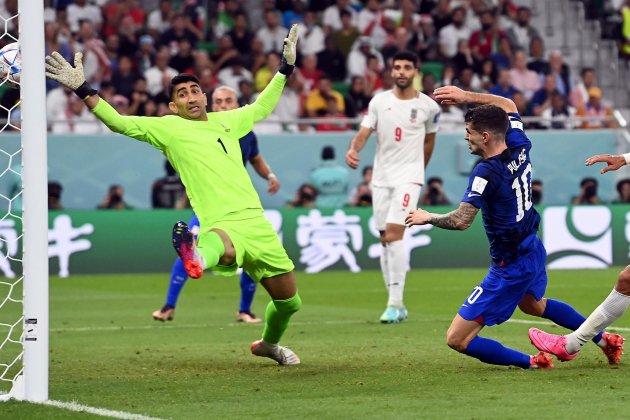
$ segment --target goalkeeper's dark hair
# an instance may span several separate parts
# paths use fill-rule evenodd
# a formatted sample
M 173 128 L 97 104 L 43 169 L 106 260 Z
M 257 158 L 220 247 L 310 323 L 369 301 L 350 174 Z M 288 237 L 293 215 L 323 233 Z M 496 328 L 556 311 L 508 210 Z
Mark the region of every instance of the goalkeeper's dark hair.
M 187 73 L 181 73 L 172 78 L 170 82 L 168 87 L 168 91 L 167 91 L 169 99 L 171 99 L 174 92 L 175 86 L 182 83 L 191 82 L 197 83 L 199 86 L 200 82 L 199 79 L 195 75 Z
M 508 120 L 507 113 L 500 107 L 493 105 L 480 105 L 468 111 L 465 116 L 465 123 L 471 123 L 471 127 L 478 132 L 490 132 L 504 137 L 507 131 L 508 125 Z
M 418 55 L 410 51 L 399 51 L 397 52 L 396 52 L 392 59 L 392 64 L 398 60 L 404 60 L 412 62 L 415 68 L 418 68 Z

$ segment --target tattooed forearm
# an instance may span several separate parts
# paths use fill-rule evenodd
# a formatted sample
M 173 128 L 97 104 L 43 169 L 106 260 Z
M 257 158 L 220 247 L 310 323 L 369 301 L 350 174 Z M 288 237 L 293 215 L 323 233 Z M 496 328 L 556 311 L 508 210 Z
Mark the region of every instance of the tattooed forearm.
M 479 209 L 468 203 L 463 203 L 463 201 L 457 209 L 446 214 L 432 214 L 429 223 L 437 227 L 450 230 L 464 230 L 470 227 Z

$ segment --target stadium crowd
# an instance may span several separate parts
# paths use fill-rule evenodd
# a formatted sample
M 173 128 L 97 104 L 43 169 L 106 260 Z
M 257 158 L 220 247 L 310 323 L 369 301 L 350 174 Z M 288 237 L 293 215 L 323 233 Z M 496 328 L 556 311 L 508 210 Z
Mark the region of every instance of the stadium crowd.
M 572 72 L 559 51 L 545 51 L 545 40 L 532 24 L 530 9 L 512 0 L 230 0 L 212 1 L 190 0 L 47 0 L 45 18 L 46 53 L 56 50 L 69 60 L 76 51 L 84 51 L 84 66 L 88 82 L 121 113 L 152 116 L 170 113 L 165 89 L 170 79 L 178 73 L 191 72 L 200 78 L 203 89 L 209 94 L 217 85 L 229 85 L 238 91 L 240 105 L 251 103 L 277 70 L 281 59 L 278 53 L 289 26 L 299 23 L 298 71 L 294 72 L 270 121 L 277 123 L 264 125 L 256 132 L 299 131 L 341 131 L 354 128 L 339 118 L 355 118 L 363 114 L 372 95 L 393 86 L 389 69 L 394 52 L 405 49 L 416 52 L 421 60 L 421 73 L 415 82 L 417 88 L 430 96 L 436 87 L 452 84 L 467 90 L 493 93 L 514 99 L 522 116 L 556 117 L 552 120 L 535 124 L 533 128 L 595 128 L 608 124 L 596 119 L 579 124 L 569 118 L 573 116 L 611 116 L 611 108 L 604 103 L 593 68 Z M 51 132 L 88 134 L 105 130 L 85 106 L 55 82 L 47 80 L 47 107 Z M 443 129 L 448 130 L 450 124 L 461 124 L 464 109 L 443 105 Z M 17 12 L 17 0 L 0 1 L 1 15 L 10 16 Z M 19 97 L 15 91 L 5 90 L 0 103 L 9 110 Z M 329 118 L 326 122 L 312 125 L 291 123 L 299 118 Z M 619 6 L 620 17 L 628 15 L 630 0 Z M 15 32 L 17 21 L 7 20 L 7 29 Z

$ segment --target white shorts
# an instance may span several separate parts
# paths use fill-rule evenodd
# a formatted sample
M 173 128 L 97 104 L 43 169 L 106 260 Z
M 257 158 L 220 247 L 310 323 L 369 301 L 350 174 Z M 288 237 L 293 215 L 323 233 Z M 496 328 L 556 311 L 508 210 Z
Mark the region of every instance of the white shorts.
M 382 187 L 372 186 L 374 222 L 377 230 L 384 231 L 388 223 L 401 225 L 405 225 L 405 219 L 409 212 L 417 208 L 421 189 L 421 185 L 414 183 L 407 183 L 392 187 Z

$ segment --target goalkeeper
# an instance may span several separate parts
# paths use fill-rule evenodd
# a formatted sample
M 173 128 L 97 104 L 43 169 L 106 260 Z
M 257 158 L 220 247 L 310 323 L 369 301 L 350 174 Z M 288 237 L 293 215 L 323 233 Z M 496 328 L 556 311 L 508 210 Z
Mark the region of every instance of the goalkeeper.
M 279 99 L 287 78 L 293 70 L 296 57 L 297 25 L 293 25 L 284 43 L 282 63 L 279 70 L 254 103 L 234 110 L 217 113 L 206 113 L 207 98 L 200 88 L 198 79 L 194 75 L 180 74 L 171 80 L 168 91 L 170 99 L 169 108 L 175 114 L 161 117 L 122 116 L 90 87 L 84 77 L 80 53 L 75 54 L 73 67 L 57 51 L 46 57 L 46 76 L 73 90 L 102 122 L 113 131 L 150 144 L 161 151 L 180 175 L 192 206 L 199 219 L 201 228 L 196 242 L 186 223 L 178 221 L 173 229 L 173 245 L 184 263 L 188 275 L 193 278 L 201 277 L 205 268 L 227 275 L 233 275 L 240 266 L 267 290 L 272 300 L 267 306 L 262 339 L 250 344 L 253 355 L 271 358 L 281 365 L 293 365 L 301 363 L 299 357 L 288 348 L 278 344 L 288 326 L 291 316 L 301 308 L 294 272 L 294 267 L 272 226 L 264 216 L 261 203 L 242 161 L 239 139 L 251 131 L 255 122 L 262 120 L 272 112 Z

